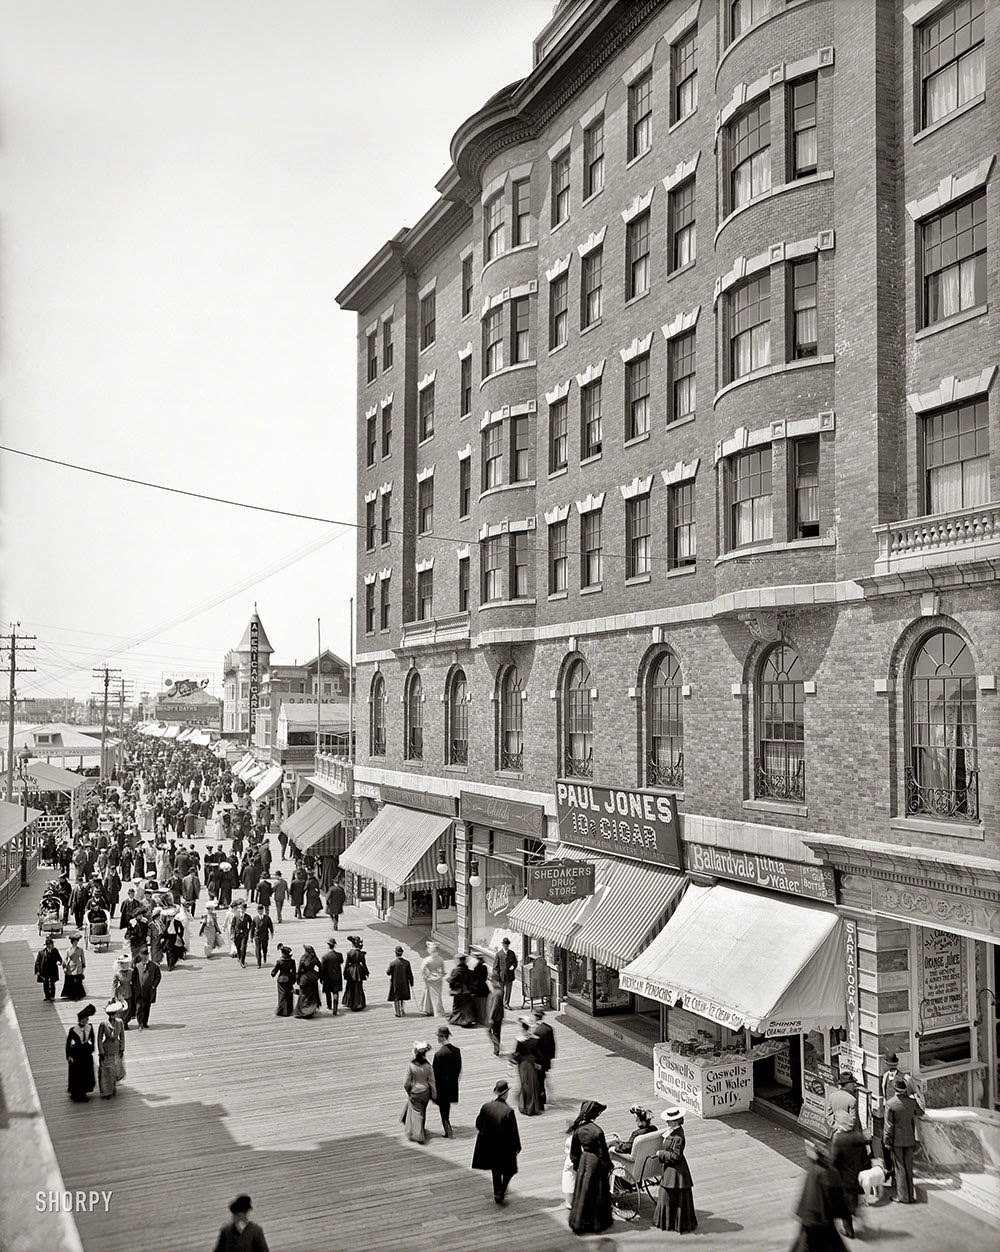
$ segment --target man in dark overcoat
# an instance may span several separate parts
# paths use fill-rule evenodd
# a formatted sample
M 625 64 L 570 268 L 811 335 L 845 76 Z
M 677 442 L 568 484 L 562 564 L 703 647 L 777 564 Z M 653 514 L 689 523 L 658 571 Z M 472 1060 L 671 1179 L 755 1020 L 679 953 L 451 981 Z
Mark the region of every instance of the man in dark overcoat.
M 437 1031 L 438 1048 L 433 1057 L 432 1064 L 435 1080 L 436 1096 L 435 1101 L 439 1109 L 445 1136 L 455 1137 L 450 1120 L 451 1106 L 459 1101 L 459 1080 L 462 1067 L 461 1050 L 450 1042 L 451 1032 L 447 1026 L 440 1026 Z
M 334 931 L 339 930 L 339 921 L 344 909 L 346 901 L 346 892 L 341 882 L 337 880 L 331 887 L 328 893 L 326 905 L 326 910 L 331 918 Z
M 405 1016 L 404 1002 L 410 1000 L 410 989 L 414 982 L 412 968 L 409 961 L 404 958 L 402 946 L 396 946 L 394 959 L 389 965 L 386 972 L 389 979 L 389 988 L 387 999 L 393 1002 L 396 1017 Z
M 233 943 L 241 966 L 245 968 L 247 948 L 253 927 L 251 920 L 243 904 L 239 902 L 234 906 L 235 914 L 232 923 L 231 931 Z
M 518 964 L 518 958 L 511 948 L 509 939 L 505 937 L 495 956 L 493 966 L 493 973 L 500 983 L 503 989 L 504 1007 L 510 1008 L 511 995 L 515 979 L 515 975 Z
M 274 925 L 262 903 L 258 903 L 256 913 L 252 919 L 252 929 L 254 948 L 258 968 L 262 968 L 262 964 L 267 962 L 269 942 L 274 933 Z
M 477 1136 L 472 1163 L 472 1169 L 490 1170 L 492 1174 L 494 1199 L 498 1205 L 504 1204 L 506 1191 L 510 1181 L 517 1172 L 517 1155 L 522 1149 L 514 1111 L 506 1102 L 510 1086 L 504 1079 L 495 1083 L 493 1099 L 483 1105 L 476 1121 Z
M 916 1119 L 923 1116 L 923 1110 L 909 1092 L 907 1080 L 902 1076 L 894 1081 L 894 1095 L 886 1102 L 883 1135 L 883 1142 L 887 1155 L 891 1154 L 895 1184 L 895 1199 L 901 1203 L 916 1203 L 916 1198 L 913 1173 L 913 1160 L 916 1143 L 915 1126 Z
M 486 1011 L 486 1019 L 488 1035 L 495 1055 L 500 1055 L 501 1033 L 505 1015 L 502 983 L 492 974 L 489 981 L 490 988 Z
M 343 956 L 337 949 L 337 941 L 332 937 L 327 940 L 328 950 L 320 959 L 321 973 L 321 983 L 326 1002 L 327 1008 L 331 1010 L 332 1015 L 338 1015 L 339 998 L 343 988 Z
M 150 1008 L 156 999 L 157 988 L 163 975 L 159 965 L 149 959 L 148 949 L 143 948 L 140 953 L 135 965 L 132 976 L 138 1026 L 139 1030 L 148 1028 Z
M 44 948 L 37 953 L 34 969 L 36 980 L 43 984 L 44 1000 L 51 1001 L 55 999 L 56 986 L 59 975 L 59 966 L 63 964 L 61 954 L 55 946 L 52 936 L 46 936 Z

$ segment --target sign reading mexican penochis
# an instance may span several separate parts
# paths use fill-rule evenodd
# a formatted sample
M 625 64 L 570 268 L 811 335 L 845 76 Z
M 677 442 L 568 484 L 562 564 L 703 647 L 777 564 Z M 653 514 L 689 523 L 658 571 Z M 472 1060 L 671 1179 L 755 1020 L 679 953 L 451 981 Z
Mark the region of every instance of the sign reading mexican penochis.
M 628 858 L 681 869 L 679 826 L 675 800 L 672 795 L 624 788 L 611 788 L 585 783 L 559 781 L 556 785 L 557 814 L 561 841 Z

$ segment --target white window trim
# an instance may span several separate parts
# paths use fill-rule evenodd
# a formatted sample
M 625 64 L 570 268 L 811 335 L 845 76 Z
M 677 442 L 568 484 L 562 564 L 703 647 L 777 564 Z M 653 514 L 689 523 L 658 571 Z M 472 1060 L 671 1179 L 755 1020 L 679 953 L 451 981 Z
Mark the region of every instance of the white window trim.
M 660 41 L 658 38 L 638 59 L 631 64 L 622 76 L 622 82 L 628 87 L 645 72 L 652 67 L 657 46 Z
M 572 380 L 566 380 L 565 382 L 559 383 L 549 391 L 545 392 L 545 398 L 547 405 L 551 406 L 567 397 L 570 389 Z
M 457 451 L 457 456 L 459 460 L 467 459 L 471 458 L 471 442 L 463 448 Z
M 681 161 L 668 176 L 661 181 L 666 193 L 695 176 L 700 157 L 700 151 L 686 161 Z
M 937 387 L 927 392 L 908 394 L 907 401 L 913 413 L 920 413 L 943 407 L 980 395 L 985 395 L 990 389 L 997 374 L 998 366 L 995 364 L 985 368 L 976 375 L 960 379 L 955 376 L 945 376 L 940 379 Z
M 364 333 L 366 339 L 377 333 L 379 326 L 379 319 L 377 319 L 366 327 Z
M 392 490 L 393 484 L 391 480 L 390 481 L 383 483 L 380 489 L 380 494 L 390 494 Z
M 650 352 L 653 338 L 653 332 L 651 332 L 641 339 L 635 338 L 628 347 L 619 350 L 619 354 L 623 363 L 627 363 Z
M 374 502 L 378 497 L 379 493 L 376 489 L 366 493 L 364 498 L 366 504 Z
M 912 220 L 918 221 L 938 211 L 950 203 L 985 185 L 988 180 L 996 158 L 995 155 L 984 159 L 969 171 L 959 175 L 953 173 L 943 176 L 935 190 L 924 197 L 907 202 L 906 209 Z
M 364 582 L 366 586 L 374 585 L 378 576 L 376 572 L 373 572 L 364 576 Z
M 433 370 L 421 378 L 416 386 L 419 393 L 435 383 L 436 375 L 436 370 Z
M 380 581 L 385 581 L 390 579 L 392 574 L 392 567 L 390 566 L 380 570 L 378 576 Z
M 700 458 L 695 458 L 694 462 L 686 463 L 678 460 L 672 469 L 665 469 L 659 472 L 665 485 L 671 486 L 681 482 L 695 479 L 700 463 Z
M 584 372 L 576 376 L 578 386 L 582 389 L 602 379 L 606 361 L 606 357 L 599 362 L 589 365 Z
M 550 162 L 554 162 L 559 157 L 570 147 L 572 136 L 572 128 L 570 128 L 553 143 L 547 151 L 547 155 Z
M 473 353 L 473 345 L 470 340 L 465 347 L 458 350 L 457 356 L 460 361 L 470 357 Z
M 673 45 L 677 40 L 683 34 L 697 21 L 700 9 L 701 0 L 695 2 L 677 18 L 664 34 L 664 39 L 669 45 Z
M 388 307 L 380 316 L 380 321 L 384 323 L 394 317 L 394 304 Z
M 433 477 L 435 470 L 435 466 L 432 465 L 421 470 L 417 473 L 416 480 L 418 484 Z
M 435 275 L 418 293 L 418 301 L 421 301 L 433 292 L 436 292 L 437 277 Z
M 365 414 L 366 420 L 377 416 L 379 407 L 377 403 L 367 408 Z
M 595 121 L 606 112 L 607 92 L 606 92 L 594 102 L 579 119 L 578 123 L 581 129 L 585 130 Z
M 679 336 L 696 327 L 700 312 L 700 305 L 689 311 L 678 313 L 672 320 L 661 327 L 661 332 L 665 340 L 670 340 Z
M 551 283 L 568 271 L 570 266 L 572 255 L 572 251 L 564 257 L 556 259 L 552 266 L 546 270 L 545 275 L 548 282 Z
M 621 218 L 626 225 L 650 208 L 655 190 L 655 185 L 646 192 L 636 196 L 628 207 L 621 212 Z
M 737 256 L 730 271 L 716 278 L 712 304 L 717 303 L 720 295 L 750 276 L 787 260 L 805 257 L 820 251 L 832 250 L 835 246 L 835 233 L 832 229 L 820 231 L 815 237 L 797 241 L 776 243 L 769 246 L 767 250 L 750 257 Z
M 557 505 L 544 512 L 544 519 L 547 525 L 551 526 L 555 524 L 566 522 L 568 518 L 570 506 L 566 505 L 562 506 Z
M 653 475 L 643 478 L 635 477 L 630 484 L 620 486 L 619 489 L 624 500 L 633 499 L 650 493 L 653 480 Z
M 714 461 L 716 465 L 722 460 L 752 447 L 769 444 L 785 439 L 826 432 L 831 434 L 835 429 L 835 412 L 830 410 L 820 412 L 814 416 L 790 419 L 778 419 L 763 427 L 751 429 L 746 427 L 737 428 L 732 437 L 716 444 Z
M 921 24 L 929 17 L 939 9 L 942 8 L 952 0 L 916 0 L 903 9 L 903 16 L 908 23 L 914 26 Z
M 605 224 L 598 232 L 592 232 L 586 241 L 577 247 L 578 254 L 582 258 L 603 245 L 607 228 Z
M 583 515 L 587 513 L 599 510 L 603 508 L 606 493 L 602 492 L 598 495 L 589 494 L 584 500 L 575 501 L 578 514 Z
M 389 407 L 393 404 L 394 396 L 394 392 L 389 392 L 381 399 L 381 408 Z
M 819 47 L 815 52 L 795 61 L 773 65 L 766 74 L 751 82 L 740 82 L 735 85 L 731 98 L 716 115 L 716 134 L 720 131 L 738 112 L 775 86 L 834 65 L 835 51 L 833 46 Z
M 468 559 L 470 555 L 470 546 L 467 544 L 457 547 L 456 553 L 459 560 Z
M 524 519 L 504 519 L 498 523 L 494 524 L 483 523 L 480 528 L 479 535 L 480 540 L 498 537 L 506 534 L 532 531 L 536 529 L 536 518 L 532 516 Z
M 430 557 L 416 563 L 415 572 L 418 574 L 426 572 L 432 572 L 434 564 L 434 557 Z

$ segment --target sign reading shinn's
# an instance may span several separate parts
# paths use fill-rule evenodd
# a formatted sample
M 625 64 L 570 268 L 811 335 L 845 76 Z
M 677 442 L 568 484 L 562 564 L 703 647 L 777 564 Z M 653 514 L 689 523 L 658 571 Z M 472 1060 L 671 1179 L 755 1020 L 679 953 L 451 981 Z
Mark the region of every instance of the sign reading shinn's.
M 674 796 L 638 790 L 559 781 L 555 784 L 560 838 L 564 842 L 620 856 L 677 868 L 681 867 L 677 812 Z

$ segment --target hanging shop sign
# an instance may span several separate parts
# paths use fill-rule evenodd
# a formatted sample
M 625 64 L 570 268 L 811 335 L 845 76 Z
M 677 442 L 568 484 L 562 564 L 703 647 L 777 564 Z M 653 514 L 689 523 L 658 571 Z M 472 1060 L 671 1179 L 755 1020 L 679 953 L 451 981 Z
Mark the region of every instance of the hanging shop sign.
M 792 862 L 748 852 L 738 852 L 685 840 L 686 869 L 691 873 L 727 878 L 757 887 L 784 892 L 801 897 L 836 902 L 834 871 L 828 867 Z
M 259 623 L 253 619 L 250 624 L 250 650 L 249 673 L 248 708 L 248 730 L 250 739 L 254 736 L 256 729 L 257 714 L 259 702 L 259 684 L 260 680 L 259 663 Z
M 382 802 L 440 814 L 454 818 L 456 811 L 455 798 L 437 795 L 425 792 L 383 784 L 380 788 Z
M 540 865 L 527 867 L 527 894 L 529 899 L 547 900 L 556 903 L 565 903 L 584 898 L 595 893 L 595 866 L 589 862 L 566 860 L 555 860 Z
M 676 868 L 682 868 L 676 804 L 673 796 L 638 790 L 559 781 L 556 785 L 558 823 L 561 841 L 619 856 Z
M 462 820 L 489 828 L 503 830 L 530 838 L 543 838 L 545 833 L 545 814 L 542 806 L 469 792 L 463 790 L 460 795 L 460 816 Z
M 920 1022 L 923 1030 L 930 1030 L 966 1022 L 969 1016 L 967 1000 L 966 941 L 960 936 L 933 929 L 920 929 L 918 944 L 921 995 L 920 1008 Z

